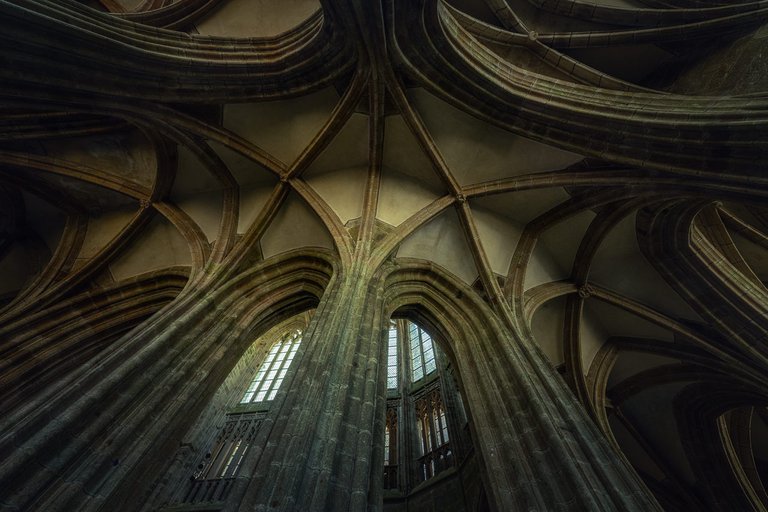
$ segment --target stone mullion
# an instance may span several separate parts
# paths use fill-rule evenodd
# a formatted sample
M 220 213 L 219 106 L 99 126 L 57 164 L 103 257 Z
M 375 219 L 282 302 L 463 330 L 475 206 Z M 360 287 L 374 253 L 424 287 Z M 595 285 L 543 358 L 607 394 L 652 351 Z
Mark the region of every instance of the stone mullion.
M 398 377 L 398 396 L 397 400 L 398 414 L 398 434 L 397 441 L 402 449 L 398 450 L 398 478 L 399 490 L 406 493 L 413 487 L 415 458 L 415 423 L 413 401 L 410 395 L 411 388 L 410 384 L 412 376 L 412 357 L 410 347 L 410 338 L 407 320 L 400 318 L 397 321 L 398 339 L 397 343 L 398 349 L 398 360 L 400 373 Z
M 401 392 L 401 396 L 405 397 L 411 394 L 414 371 L 414 365 L 413 356 L 411 350 L 411 345 L 409 321 L 401 317 L 398 321 L 399 334 L 401 337 L 399 341 L 400 347 L 402 354 L 401 360 L 403 372 L 400 378 L 399 385 Z
M 415 404 L 416 401 L 408 388 L 408 392 L 404 395 L 401 403 L 402 411 L 401 413 L 402 419 L 404 445 L 403 456 L 403 476 L 401 481 L 404 483 L 403 493 L 407 495 L 420 482 L 419 477 L 419 464 L 417 460 L 420 456 L 423 446 L 422 442 L 419 438 L 417 425 L 418 419 Z

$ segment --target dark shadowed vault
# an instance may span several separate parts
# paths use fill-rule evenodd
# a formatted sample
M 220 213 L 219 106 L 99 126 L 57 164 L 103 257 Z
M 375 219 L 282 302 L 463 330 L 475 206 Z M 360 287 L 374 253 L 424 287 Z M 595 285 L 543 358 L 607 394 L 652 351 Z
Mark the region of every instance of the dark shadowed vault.
M 768 0 L 0 0 L 0 511 L 53 511 L 767 511 L 768 497 Z

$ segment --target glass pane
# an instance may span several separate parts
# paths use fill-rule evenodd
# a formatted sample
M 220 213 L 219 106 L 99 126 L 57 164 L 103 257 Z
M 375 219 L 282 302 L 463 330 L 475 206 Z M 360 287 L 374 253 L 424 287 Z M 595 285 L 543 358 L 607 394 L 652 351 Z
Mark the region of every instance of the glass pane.
M 240 403 L 257 403 L 265 400 L 273 400 L 299 347 L 301 340 L 301 331 L 296 331 L 289 334 L 273 345 L 243 397 Z
M 388 360 L 387 383 L 388 389 L 396 389 L 397 387 L 398 370 L 397 357 L 397 331 L 396 327 L 393 323 L 389 329 L 388 352 Z
M 423 377 L 424 373 L 420 357 L 413 361 L 413 380 L 416 381 L 420 380 Z
M 441 420 L 442 426 L 442 431 L 443 443 L 447 443 L 449 441 L 448 430 L 445 414 L 445 410 L 441 410 L 440 413 Z
M 419 447 L 420 455 L 424 456 L 425 450 L 425 438 L 423 430 L 423 425 L 421 421 L 417 421 L 417 429 L 419 437 Z
M 411 350 L 412 376 L 412 380 L 416 381 L 422 378 L 423 376 L 422 356 L 420 343 L 419 330 L 415 324 L 409 324 L 409 334 Z
M 422 347 L 424 355 L 425 365 L 425 374 L 430 374 L 436 370 L 435 356 L 433 343 L 431 338 L 425 331 L 421 331 L 422 337 Z
M 384 461 L 385 465 L 389 465 L 390 440 L 390 433 L 388 425 L 385 430 L 385 434 Z

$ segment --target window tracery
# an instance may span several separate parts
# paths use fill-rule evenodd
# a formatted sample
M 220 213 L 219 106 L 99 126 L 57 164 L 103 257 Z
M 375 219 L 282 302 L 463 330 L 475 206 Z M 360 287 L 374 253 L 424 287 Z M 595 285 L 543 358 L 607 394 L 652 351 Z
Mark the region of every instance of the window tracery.
M 385 489 L 396 489 L 398 485 L 398 415 L 396 406 L 387 407 L 385 427 L 384 486 Z
M 421 482 L 427 480 L 452 465 L 452 454 L 449 441 L 448 427 L 445 408 L 441 396 L 439 387 L 435 387 L 422 397 L 417 399 L 414 404 L 417 426 L 420 456 L 418 460 L 418 476 Z
M 240 402 L 242 404 L 268 402 L 274 399 L 296 354 L 302 340 L 301 331 L 297 330 L 289 333 L 273 345 Z
M 411 358 L 412 381 L 415 382 L 431 374 L 437 370 L 435 359 L 434 345 L 429 334 L 416 324 L 410 323 L 408 328 L 410 344 Z
M 399 374 L 398 370 L 399 366 L 398 361 L 397 340 L 398 340 L 396 323 L 392 322 L 388 334 L 388 361 L 387 384 L 387 390 L 393 390 L 398 388 L 398 378 Z
M 183 503 L 198 503 L 222 501 L 226 498 L 232 483 L 237 475 L 247 454 L 251 448 L 260 426 L 271 404 L 284 381 L 297 353 L 302 340 L 302 330 L 293 329 L 286 332 L 273 343 L 236 406 L 227 412 L 223 424 L 219 429 L 209 451 L 205 455 L 192 477 L 192 484 L 182 500 Z
M 458 407 L 451 407 L 446 404 L 456 404 L 460 397 L 453 383 L 447 360 L 435 344 L 430 334 L 416 323 L 403 319 L 391 320 L 387 342 L 387 403 L 384 434 L 384 490 L 406 493 L 455 464 L 452 428 L 456 430 L 462 423 L 462 410 Z M 443 396 L 448 392 L 452 398 L 446 401 Z
M 198 471 L 192 476 L 192 484 L 182 502 L 187 503 L 193 503 L 221 501 L 227 496 L 230 487 L 240 467 L 254 440 L 263 419 L 264 413 L 241 413 L 227 415 L 227 419 L 224 425 L 219 431 L 211 451 L 206 454 L 204 462 L 198 466 Z

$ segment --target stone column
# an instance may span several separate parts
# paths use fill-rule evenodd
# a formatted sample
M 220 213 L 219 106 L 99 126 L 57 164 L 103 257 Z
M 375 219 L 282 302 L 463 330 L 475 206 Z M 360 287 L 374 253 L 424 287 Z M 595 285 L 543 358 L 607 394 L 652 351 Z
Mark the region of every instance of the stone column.
M 462 389 L 476 434 L 473 441 L 484 468 L 489 501 L 494 510 L 540 510 L 545 511 L 596 510 L 647 511 L 661 509 L 636 476 L 619 458 L 533 341 L 502 314 L 496 313 L 469 288 L 434 266 L 402 262 L 388 276 L 386 290 L 388 307 L 417 307 L 442 330 L 463 385 Z
M 304 338 L 306 350 L 302 363 L 276 414 L 271 414 L 259 433 L 254 454 L 241 470 L 242 477 L 234 487 L 227 505 L 245 510 L 321 511 L 364 510 L 367 506 L 372 469 L 372 460 L 379 381 L 379 369 L 384 321 L 381 304 L 381 295 L 363 264 L 353 264 L 353 268 L 339 273 L 331 283 Z
M 56 390 L 51 399 L 29 412 L 24 409 L 5 411 L 0 421 L 0 455 L 4 456 L 0 472 L 0 489 L 4 489 L 0 510 L 120 510 L 139 509 L 145 500 L 147 487 L 168 464 L 183 435 L 240 357 L 251 340 L 242 334 L 254 325 L 268 325 L 283 308 L 290 308 L 293 297 L 316 293 L 323 287 L 331 270 L 329 262 L 321 259 L 288 255 L 263 264 L 219 287 L 200 287 L 127 336 L 109 354 L 94 360 L 91 366 L 65 389 Z

